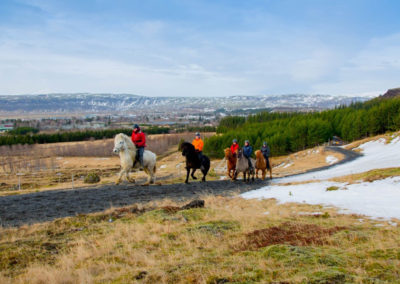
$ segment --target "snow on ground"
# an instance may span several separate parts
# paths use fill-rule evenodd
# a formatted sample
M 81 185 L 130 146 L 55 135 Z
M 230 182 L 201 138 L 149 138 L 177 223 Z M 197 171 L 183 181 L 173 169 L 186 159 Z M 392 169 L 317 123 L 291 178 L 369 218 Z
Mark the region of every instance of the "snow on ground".
M 335 163 L 339 160 L 335 157 L 333 156 L 327 156 L 326 159 L 326 163 L 330 164 L 330 165 Z
M 400 152 L 400 139 L 397 137 L 387 144 L 383 138 L 376 141 L 372 141 L 365 143 L 358 147 L 358 148 L 362 150 L 363 156 L 344 164 L 338 165 L 328 169 L 316 172 L 312 172 L 280 179 L 279 178 L 278 183 L 284 183 L 305 181 L 312 180 L 324 180 L 332 178 L 369 171 L 368 170 L 395 167 L 400 167 L 400 162 L 399 155 L 395 154 Z
M 292 161 L 291 163 L 289 163 L 284 166 L 283 167 L 283 168 L 287 168 L 293 165 Z
M 347 185 L 343 183 L 338 183 L 325 181 L 325 182 L 285 186 L 277 185 L 270 186 L 255 190 L 242 194 L 245 199 L 259 198 L 277 198 L 281 203 L 290 202 L 313 204 L 333 205 L 337 207 L 349 210 L 349 212 L 343 211 L 343 213 L 353 213 L 367 215 L 372 217 L 395 218 L 400 219 L 400 177 L 394 177 L 381 180 L 377 180 L 371 183 L 367 182 L 358 184 L 353 184 Z M 326 192 L 327 187 L 335 186 L 340 189 Z
M 302 203 L 331 205 L 341 208 L 343 213 L 352 213 L 361 214 L 377 218 L 381 217 L 386 219 L 395 218 L 400 219 L 400 177 L 395 177 L 378 180 L 371 182 L 364 182 L 353 184 L 340 183 L 328 181 L 330 178 L 368 171 L 374 169 L 394 167 L 400 167 L 400 161 L 398 153 L 400 153 L 400 138 L 395 138 L 388 144 L 382 139 L 365 143 L 359 147 L 363 151 L 363 156 L 345 164 L 334 166 L 329 169 L 278 179 L 276 184 L 268 186 L 242 194 L 245 199 L 258 198 L 275 198 L 280 202 L 298 202 Z M 319 182 L 308 183 L 293 185 L 283 185 L 283 183 L 306 181 L 312 181 L 319 180 Z M 338 187 L 338 190 L 327 191 L 326 189 L 332 186 Z

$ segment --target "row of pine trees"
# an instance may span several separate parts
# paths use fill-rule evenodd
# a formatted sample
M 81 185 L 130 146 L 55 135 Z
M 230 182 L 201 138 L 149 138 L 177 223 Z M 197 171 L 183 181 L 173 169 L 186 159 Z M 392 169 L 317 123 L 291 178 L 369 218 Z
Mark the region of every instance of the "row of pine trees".
M 255 149 L 260 148 L 265 140 L 269 145 L 273 156 L 283 155 L 319 145 L 330 140 L 334 136 L 338 136 L 349 142 L 365 137 L 384 133 L 388 131 L 395 131 L 400 129 L 400 98 L 385 99 L 378 98 L 362 103 L 355 103 L 349 106 L 342 106 L 332 110 L 309 113 L 273 113 L 265 112 L 245 117 L 230 116 L 222 119 L 217 129 L 218 135 L 208 138 L 205 143 L 204 152 L 211 157 L 223 157 L 223 149 L 230 146 L 234 138 L 238 139 L 239 145 L 243 145 L 245 140 L 249 140 Z

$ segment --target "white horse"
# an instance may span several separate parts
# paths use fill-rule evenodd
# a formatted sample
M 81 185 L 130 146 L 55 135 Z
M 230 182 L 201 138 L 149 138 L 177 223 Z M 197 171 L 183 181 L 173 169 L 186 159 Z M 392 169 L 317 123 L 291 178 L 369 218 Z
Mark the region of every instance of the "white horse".
M 129 173 L 132 168 L 136 158 L 136 147 L 132 142 L 130 137 L 122 133 L 115 135 L 113 153 L 119 153 L 121 165 L 121 170 L 119 174 L 116 183 L 117 184 L 121 183 L 122 175 L 125 174 L 126 178 L 129 182 L 134 182 L 136 181 L 129 178 Z M 148 174 L 149 178 L 145 185 L 155 182 L 156 162 L 156 156 L 152 151 L 145 150 L 143 155 L 144 171 Z M 139 168 L 141 163 L 137 162 L 134 168 Z

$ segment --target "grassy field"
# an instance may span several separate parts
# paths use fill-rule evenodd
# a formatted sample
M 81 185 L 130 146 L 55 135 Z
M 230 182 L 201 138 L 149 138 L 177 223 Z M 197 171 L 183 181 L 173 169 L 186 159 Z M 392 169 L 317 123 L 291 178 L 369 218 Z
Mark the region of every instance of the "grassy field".
M 177 204 L 167 201 L 162 203 L 115 209 L 98 214 L 77 216 L 15 229 L 0 229 L 0 283 L 7 283 L 229 283 L 256 283 L 397 283 L 400 276 L 400 228 L 383 221 L 370 220 L 360 216 L 338 214 L 335 209 L 301 204 L 278 204 L 273 200 L 244 200 L 239 198 L 205 197 L 205 208 L 180 210 Z

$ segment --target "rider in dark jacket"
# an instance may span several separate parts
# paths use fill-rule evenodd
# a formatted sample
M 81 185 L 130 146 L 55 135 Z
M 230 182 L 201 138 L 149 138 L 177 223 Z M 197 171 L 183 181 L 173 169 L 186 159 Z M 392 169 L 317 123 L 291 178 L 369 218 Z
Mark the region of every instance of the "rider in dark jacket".
M 269 163 L 270 150 L 269 145 L 268 147 L 267 142 L 264 141 L 263 144 L 262 148 L 261 146 L 261 151 L 266 161 L 267 169 L 270 169 L 270 161 Z
M 250 146 L 248 139 L 247 141 L 246 139 L 245 144 L 243 148 L 243 154 L 246 159 L 247 157 L 249 167 L 251 171 L 253 168 L 253 164 L 252 166 L 251 160 L 252 150 L 253 152 L 252 146 Z

